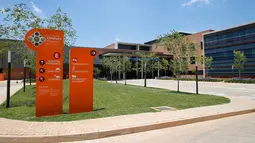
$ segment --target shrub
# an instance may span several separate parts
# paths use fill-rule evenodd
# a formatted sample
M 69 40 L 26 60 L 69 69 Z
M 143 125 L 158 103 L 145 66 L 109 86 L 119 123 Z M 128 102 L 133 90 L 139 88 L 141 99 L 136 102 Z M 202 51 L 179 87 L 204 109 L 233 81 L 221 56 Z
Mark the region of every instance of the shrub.
M 27 83 L 30 82 L 30 79 L 28 78 L 26 78 L 26 81 Z M 36 80 L 32 78 L 31 81 L 31 82 L 36 82 Z
M 255 84 L 255 80 L 249 79 L 251 80 L 246 80 L 238 79 L 240 80 L 234 79 L 230 80 L 226 80 L 223 82 L 230 83 L 242 83 L 251 84 Z
M 218 79 L 209 78 L 206 78 L 202 79 L 198 79 L 198 81 L 205 82 L 221 82 L 224 80 Z M 197 79 L 189 78 L 181 78 L 178 80 L 185 81 L 194 81 Z M 177 80 L 177 78 L 169 77 L 167 78 L 159 78 L 162 80 Z
M 105 78 L 100 78 L 97 80 L 106 81 L 108 80 Z

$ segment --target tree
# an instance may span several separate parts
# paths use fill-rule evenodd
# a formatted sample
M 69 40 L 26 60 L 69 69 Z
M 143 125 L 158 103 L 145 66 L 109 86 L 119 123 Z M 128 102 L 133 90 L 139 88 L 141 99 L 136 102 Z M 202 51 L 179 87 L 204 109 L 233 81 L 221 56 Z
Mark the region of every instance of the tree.
M 102 63 L 103 67 L 104 67 L 109 70 L 109 71 L 111 78 L 111 83 L 112 81 L 112 76 L 114 72 L 114 67 L 113 66 L 111 57 L 103 57 L 102 59 Z
M 93 73 L 96 79 L 98 78 L 101 72 L 101 71 L 98 67 L 94 67 L 94 72 Z
M 144 87 L 148 86 L 147 85 L 147 81 L 146 81 L 147 79 L 146 78 L 148 70 L 147 69 L 148 62 L 152 60 L 152 58 L 156 57 L 155 56 L 155 53 L 144 53 L 138 52 L 136 53 L 135 53 L 138 58 L 139 56 L 140 63 L 141 61 L 141 66 L 140 70 L 141 70 L 143 74 L 144 72 Z
M 65 46 L 70 46 L 75 42 L 76 38 L 76 32 L 72 25 L 72 19 L 68 18 L 67 14 L 62 12 L 60 8 L 58 8 L 55 14 L 48 18 L 36 15 L 26 4 L 20 3 L 22 4 L 15 4 L 14 6 L 0 10 L 0 12 L 3 16 L 3 23 L 0 24 L 0 38 L 6 39 L 6 45 L 1 47 L 1 51 L 5 51 L 9 50 L 14 51 L 20 55 L 21 55 L 21 59 L 17 59 L 23 62 L 24 59 L 27 59 L 30 64 L 29 65 L 32 71 L 35 72 L 36 64 L 36 57 L 35 53 L 27 48 L 23 41 L 24 37 L 28 30 L 35 28 L 46 28 L 60 30 L 64 30 L 65 42 Z M 64 57 L 65 60 L 69 58 Z
M 114 72 L 118 73 L 116 72 L 118 72 L 118 68 L 120 64 L 120 62 L 119 57 L 103 57 L 102 59 L 102 63 L 105 68 L 109 69 L 109 70 L 111 77 L 111 83 L 112 81 L 112 77 Z M 116 77 L 117 79 L 117 76 Z M 116 82 L 117 84 L 117 81 Z
M 237 51 L 233 51 L 234 56 L 234 60 L 233 67 L 238 70 L 239 74 L 239 79 L 241 76 L 241 71 L 245 70 L 244 69 L 244 65 L 247 60 L 247 59 L 243 52 Z
M 115 67 L 116 71 L 115 70 L 116 76 L 116 83 L 117 85 L 118 77 L 118 73 L 123 71 L 124 70 L 123 65 L 123 58 L 122 58 L 119 56 L 115 57 L 114 58 L 113 63 L 114 65 L 113 66 Z
M 188 67 L 188 66 L 190 63 L 190 57 L 194 56 L 195 52 L 196 49 L 194 44 L 189 41 L 186 37 L 178 32 L 173 30 L 171 33 L 163 34 L 165 35 L 159 36 L 159 37 L 157 41 L 157 45 L 167 50 L 173 57 L 172 61 L 173 65 L 172 68 L 176 75 L 178 80 L 177 89 L 178 93 L 179 91 L 179 78 L 181 73 L 187 71 Z
M 170 67 L 169 62 L 169 61 L 164 58 L 163 58 L 161 62 L 162 68 L 163 70 L 164 68 L 165 77 L 166 75 L 166 70 L 169 69 L 169 65 Z
M 132 70 L 132 63 L 130 61 L 130 56 L 124 56 L 122 60 L 123 60 L 123 70 L 124 74 L 125 86 L 126 84 L 126 73 Z
M 211 66 L 213 59 L 213 57 L 209 56 L 211 57 L 202 56 L 201 59 L 200 63 L 201 62 L 202 65 L 204 61 L 205 70 L 205 74 L 208 75 L 209 71 L 210 69 L 211 71 Z
M 162 68 L 163 70 L 162 61 L 160 61 L 159 57 L 155 57 L 153 58 L 148 62 L 148 66 L 147 66 L 149 70 L 150 71 L 147 71 L 152 73 L 152 78 L 154 78 L 154 71 L 158 71 L 158 78 L 160 76 L 159 73 L 159 72 Z

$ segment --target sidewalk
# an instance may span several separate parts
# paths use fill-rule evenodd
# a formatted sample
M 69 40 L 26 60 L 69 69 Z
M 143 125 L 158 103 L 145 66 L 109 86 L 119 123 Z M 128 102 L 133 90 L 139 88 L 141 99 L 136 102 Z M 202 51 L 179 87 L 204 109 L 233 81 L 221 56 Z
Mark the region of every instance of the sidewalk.
M 45 142 L 68 141 L 74 141 L 99 138 L 125 134 L 145 131 L 188 124 L 192 123 L 199 122 L 232 116 L 241 114 L 250 113 L 255 111 L 255 101 L 244 98 L 241 98 L 230 96 L 227 97 L 231 99 L 231 103 L 222 105 L 218 105 L 205 107 L 194 108 L 182 110 L 162 112 L 137 114 L 94 119 L 76 121 L 66 122 L 33 122 L 13 120 L 8 119 L 0 118 L 0 140 L 4 142 L 11 142 L 15 141 L 20 142 Z
M 7 82 L 6 80 L 4 81 L 0 81 L 0 104 L 1 104 L 6 100 L 7 88 Z M 24 86 L 23 85 L 23 84 L 21 80 L 20 81 L 19 79 L 17 84 L 16 82 L 17 80 L 12 80 L 11 83 L 10 90 L 10 94 L 11 96 L 15 93 Z

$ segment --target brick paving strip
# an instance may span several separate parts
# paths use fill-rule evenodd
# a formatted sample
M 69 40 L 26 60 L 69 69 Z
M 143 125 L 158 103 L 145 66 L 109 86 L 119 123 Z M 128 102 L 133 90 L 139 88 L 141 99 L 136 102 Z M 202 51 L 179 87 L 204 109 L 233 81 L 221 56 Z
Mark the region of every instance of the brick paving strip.
M 35 122 L 23 121 L 0 118 L 0 142 L 59 142 L 76 141 L 83 140 L 94 139 L 112 136 L 121 135 L 140 132 L 163 128 L 178 126 L 188 124 L 205 121 L 227 117 L 255 112 L 255 101 L 245 98 L 240 98 L 232 96 L 228 96 L 231 100 L 231 102 L 227 104 L 203 107 L 193 108 L 182 110 L 163 112 L 146 113 L 111 117 L 84 120 L 65 122 Z

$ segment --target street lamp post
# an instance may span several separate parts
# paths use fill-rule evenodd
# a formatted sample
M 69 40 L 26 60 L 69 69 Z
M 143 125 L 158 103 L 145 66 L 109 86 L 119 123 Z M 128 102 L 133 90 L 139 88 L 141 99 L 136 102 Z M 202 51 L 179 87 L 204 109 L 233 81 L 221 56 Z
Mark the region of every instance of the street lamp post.
M 11 52 L 9 49 L 8 54 L 8 70 L 7 85 L 7 91 L 6 104 L 6 108 L 9 108 L 10 106 L 10 86 L 11 72 Z
M 124 76 L 125 86 L 126 84 L 126 60 L 130 60 L 125 57 L 123 57 L 124 61 L 123 59 L 124 63 L 123 62 L 124 67 Z
M 147 85 L 146 77 L 147 73 L 147 67 L 146 66 L 147 62 L 145 60 L 145 65 L 144 69 L 145 67 L 144 80 L 144 87 L 148 86 Z
M 198 71 L 197 60 L 196 63 L 196 94 L 198 94 Z
M 24 78 L 23 81 L 24 79 L 23 84 L 23 92 L 25 92 L 26 88 L 25 90 L 26 78 L 26 58 L 24 61 L 24 70 L 23 75 L 24 73 Z
M 158 61 L 158 74 L 157 72 L 158 76 L 157 78 L 159 79 L 160 78 L 160 74 L 159 65 L 159 58 Z
M 31 86 L 31 82 L 32 74 L 31 67 L 29 71 L 30 82 L 30 86 Z
M 116 65 L 116 75 L 115 73 L 116 79 L 116 85 L 117 83 L 118 71 L 118 67 Z
M 233 78 L 233 70 L 234 68 L 232 64 L 232 66 L 232 80 Z

